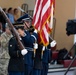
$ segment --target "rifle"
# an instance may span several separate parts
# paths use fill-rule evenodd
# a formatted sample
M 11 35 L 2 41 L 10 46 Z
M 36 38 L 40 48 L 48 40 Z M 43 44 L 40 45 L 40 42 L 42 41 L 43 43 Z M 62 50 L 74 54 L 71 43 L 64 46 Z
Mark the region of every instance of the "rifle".
M 29 15 L 30 19 L 33 20 L 33 18 L 27 13 L 20 7 L 18 7 L 19 10 L 24 13 Z
M 12 32 L 13 32 L 17 40 L 18 44 L 20 48 L 20 50 L 26 49 L 25 48 L 21 41 L 20 40 L 21 38 L 16 30 L 10 21 L 6 14 L 2 9 L 0 6 L 0 11 L 1 13 L 8 23 L 9 27 L 10 27 Z

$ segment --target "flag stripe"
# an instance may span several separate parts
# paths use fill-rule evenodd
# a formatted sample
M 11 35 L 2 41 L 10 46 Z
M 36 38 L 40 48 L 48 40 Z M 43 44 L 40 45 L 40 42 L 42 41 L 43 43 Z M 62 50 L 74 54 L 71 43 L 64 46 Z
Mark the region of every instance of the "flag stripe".
M 49 42 L 49 34 L 52 30 L 53 20 L 53 9 L 54 11 L 53 2 L 55 0 L 36 0 L 36 2 L 33 16 L 33 22 L 32 23 L 35 28 L 36 29 L 37 29 L 40 36 L 40 38 L 42 42 L 45 46 L 47 46 Z M 50 20 L 49 21 L 49 19 L 50 19 Z
M 36 14 L 34 15 L 34 20 L 33 20 L 35 22 L 34 25 L 36 25 L 36 27 L 35 28 L 39 30 L 41 30 L 42 26 L 45 24 L 44 21 L 47 20 L 47 17 L 46 14 L 48 14 L 49 15 L 50 14 L 50 8 L 49 8 L 50 2 L 49 2 L 50 0 L 45 0 L 43 2 L 41 2 L 41 4 L 40 5 L 38 5 L 39 6 L 39 9 L 37 8 L 38 11 L 36 11 Z M 41 7 L 42 9 L 40 9 Z M 41 5 L 42 4 L 42 6 Z M 40 12 L 40 11 L 42 11 Z M 42 1 L 42 0 L 41 0 Z M 36 3 L 37 4 L 37 3 Z M 48 4 L 49 3 L 49 4 Z M 42 12 L 42 13 L 41 13 Z M 40 17 L 39 16 L 40 16 Z M 39 20 L 40 19 L 40 20 Z M 42 21 L 41 20 L 42 20 Z
M 42 22 L 42 27 L 41 28 L 44 26 L 50 17 L 50 8 L 49 8 L 43 16 L 42 18 L 43 18 L 41 22 Z M 48 14 L 49 16 L 47 16 Z M 47 14 L 47 15 L 46 16 L 46 14 Z
M 41 39 L 44 45 L 47 46 L 49 42 L 49 37 L 48 39 L 49 35 L 48 32 L 46 28 L 47 24 L 46 24 L 40 34 Z M 45 40 L 45 41 L 44 42 L 44 40 Z
M 48 33 L 51 33 L 52 30 L 49 26 L 49 22 L 47 22 L 45 26 Z
M 43 0 L 39 0 L 41 1 L 39 5 L 37 6 L 40 7 L 36 10 L 35 14 L 36 13 L 34 17 L 35 21 L 34 19 L 34 25 L 36 25 L 39 19 L 41 11 L 42 3 Z

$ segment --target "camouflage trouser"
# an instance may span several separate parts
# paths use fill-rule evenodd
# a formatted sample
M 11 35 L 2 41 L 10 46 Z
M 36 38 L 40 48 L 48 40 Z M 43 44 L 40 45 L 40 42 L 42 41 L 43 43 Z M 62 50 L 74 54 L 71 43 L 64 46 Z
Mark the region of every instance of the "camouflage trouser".
M 8 75 L 8 71 L 7 70 L 9 59 L 4 58 L 6 59 L 1 59 L 0 57 L 0 75 Z

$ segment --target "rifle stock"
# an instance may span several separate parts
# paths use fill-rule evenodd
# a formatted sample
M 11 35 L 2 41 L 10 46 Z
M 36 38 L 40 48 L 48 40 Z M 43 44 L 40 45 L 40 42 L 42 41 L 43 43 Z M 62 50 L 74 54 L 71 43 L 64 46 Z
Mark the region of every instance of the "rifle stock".
M 3 16 L 6 20 L 8 24 L 15 36 L 17 40 L 18 44 L 20 48 L 18 49 L 23 50 L 25 48 L 21 41 L 20 40 L 21 37 L 18 35 L 18 33 L 10 21 L 6 14 L 2 9 L 0 6 L 0 11 Z

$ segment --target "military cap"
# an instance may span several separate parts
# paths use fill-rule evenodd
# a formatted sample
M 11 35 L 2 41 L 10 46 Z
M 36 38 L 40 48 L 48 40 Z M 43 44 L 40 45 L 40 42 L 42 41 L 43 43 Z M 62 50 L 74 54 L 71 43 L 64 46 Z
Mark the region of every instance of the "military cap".
M 21 20 L 25 22 L 26 21 L 31 21 L 31 19 L 29 18 L 25 18 Z
M 13 26 L 17 29 L 22 29 L 23 30 L 24 29 L 24 25 L 23 22 L 16 22 L 18 23 L 13 23 Z
M 31 17 L 27 14 L 24 15 L 17 19 L 17 22 L 20 22 L 24 20 L 31 20 Z

